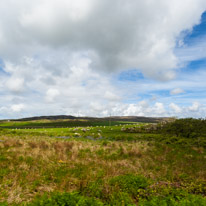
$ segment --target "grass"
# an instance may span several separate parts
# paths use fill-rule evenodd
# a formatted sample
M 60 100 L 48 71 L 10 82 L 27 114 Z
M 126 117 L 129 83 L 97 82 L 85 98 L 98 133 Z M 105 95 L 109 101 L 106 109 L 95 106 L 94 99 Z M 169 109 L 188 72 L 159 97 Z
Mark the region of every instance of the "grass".
M 14 129 L 10 122 L 5 122 L 6 126 L 2 124 L 0 136 L 0 205 L 95 205 L 206 205 L 206 154 L 203 138 L 189 140 L 182 138 L 176 139 L 159 134 L 129 132 L 132 127 L 144 127 L 146 124 L 130 125 L 104 126 L 100 125 L 94 126 L 63 128 L 50 128 Z M 126 132 L 124 128 L 129 128 Z
M 96 120 L 77 120 L 73 119 L 75 120 L 42 120 L 24 121 L 1 121 L 0 123 L 0 127 L 3 128 L 7 128 L 11 129 L 12 128 L 24 129 L 30 128 L 28 129 L 37 128 L 52 128 L 77 127 L 97 126 L 111 126 L 129 124 L 136 124 L 136 122 L 114 121 Z

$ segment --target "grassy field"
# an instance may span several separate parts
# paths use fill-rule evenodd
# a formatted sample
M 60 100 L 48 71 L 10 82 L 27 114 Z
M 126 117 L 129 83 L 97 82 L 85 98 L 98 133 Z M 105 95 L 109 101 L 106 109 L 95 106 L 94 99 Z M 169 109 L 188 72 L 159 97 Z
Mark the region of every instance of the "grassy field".
M 82 119 L 84 120 L 58 120 L 54 121 L 48 120 L 22 121 L 4 121 L 0 122 L 0 127 L 7 128 L 19 128 L 23 129 L 32 128 L 65 128 L 69 127 L 69 128 L 73 127 L 77 127 L 96 126 L 112 126 L 126 124 L 134 124 L 137 122 L 130 122 L 118 121 L 114 121 L 96 120 L 98 121 L 92 120 L 86 120 Z
M 159 132 L 149 131 L 145 129 L 154 125 L 140 123 L 126 122 L 91 121 L 77 121 L 73 120 L 55 121 L 39 121 L 28 122 L 0 122 L 0 205 L 114 205 L 180 205 L 184 206 L 201 205 L 206 205 L 206 146 L 205 137 L 192 138 L 178 137 Z

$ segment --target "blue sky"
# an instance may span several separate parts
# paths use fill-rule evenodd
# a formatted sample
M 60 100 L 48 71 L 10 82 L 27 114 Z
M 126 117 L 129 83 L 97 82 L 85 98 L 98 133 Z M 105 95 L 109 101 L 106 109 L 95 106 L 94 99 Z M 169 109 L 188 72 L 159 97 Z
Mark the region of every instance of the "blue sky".
M 201 16 L 200 24 L 197 25 L 193 27 L 192 31 L 185 36 L 184 40 L 185 44 L 189 44 L 187 45 L 191 44 L 189 43 L 196 39 L 198 39 L 205 36 L 206 34 L 206 12 L 204 12 Z
M 56 115 L 61 114 L 91 116 L 125 115 L 146 116 L 206 117 L 206 4 L 205 0 L 181 0 L 168 1 L 154 0 L 137 1 L 127 0 L 122 2 L 114 0 L 112 6 L 109 0 L 94 3 L 94 0 L 75 0 L 39 0 L 27 2 L 26 0 L 19 0 L 15 1 L 0 1 L 0 119 L 13 118 L 41 115 Z

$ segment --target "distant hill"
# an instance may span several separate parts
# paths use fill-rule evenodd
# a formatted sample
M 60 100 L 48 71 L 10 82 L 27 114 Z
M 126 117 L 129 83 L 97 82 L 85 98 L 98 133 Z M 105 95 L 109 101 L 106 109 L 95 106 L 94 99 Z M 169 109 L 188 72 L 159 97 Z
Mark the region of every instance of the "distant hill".
M 24 118 L 11 120 L 9 121 L 26 121 L 43 120 L 95 120 L 99 121 L 103 120 L 120 121 L 137 122 L 152 123 L 157 123 L 163 121 L 169 121 L 175 118 L 167 117 L 152 117 L 134 116 L 120 116 L 102 117 L 101 118 L 95 117 L 77 117 L 69 115 L 57 115 L 55 116 L 40 116 Z
M 10 121 L 26 121 L 41 120 L 65 120 L 74 119 L 78 119 L 77 117 L 69 115 L 56 115 L 54 116 L 42 116 L 30 117 L 18 119 L 12 120 Z

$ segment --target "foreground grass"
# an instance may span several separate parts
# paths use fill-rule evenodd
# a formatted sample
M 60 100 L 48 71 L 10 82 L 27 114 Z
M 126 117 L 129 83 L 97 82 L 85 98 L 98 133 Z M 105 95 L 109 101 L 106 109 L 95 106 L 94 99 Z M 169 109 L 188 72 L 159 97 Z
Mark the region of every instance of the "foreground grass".
M 205 194 L 206 196 L 206 149 L 199 144 L 193 144 L 194 141 L 189 144 L 169 143 L 166 141 L 159 141 L 164 137 L 153 134 L 140 134 L 124 132 L 121 126 L 113 126 L 111 127 L 89 127 L 86 131 L 82 128 L 43 129 L 1 130 L 0 140 L 0 201 L 2 205 L 23 205 L 27 204 L 36 205 L 126 205 L 206 205 Z M 86 139 L 87 136 L 94 136 L 93 140 Z M 69 138 L 58 138 L 56 137 L 71 137 Z M 100 135 L 105 138 L 99 139 Z M 80 134 L 75 137 L 75 133 Z M 130 125 L 126 127 L 134 127 Z

